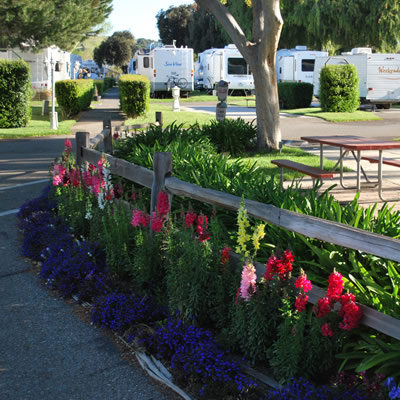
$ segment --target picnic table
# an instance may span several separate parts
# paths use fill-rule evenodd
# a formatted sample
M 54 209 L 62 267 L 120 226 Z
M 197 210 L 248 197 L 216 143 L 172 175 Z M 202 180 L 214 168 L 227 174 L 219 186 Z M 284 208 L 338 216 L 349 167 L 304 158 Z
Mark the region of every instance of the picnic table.
M 333 170 L 340 164 L 340 184 L 345 189 L 352 189 L 361 190 L 361 172 L 367 182 L 377 184 L 379 196 L 382 201 L 387 201 L 384 197 L 382 192 L 383 180 L 382 168 L 383 164 L 394 165 L 400 167 L 400 161 L 396 160 L 386 159 L 383 156 L 383 150 L 400 149 L 400 142 L 396 141 L 374 138 L 355 136 L 338 135 L 336 136 L 305 136 L 300 138 L 310 143 L 319 144 L 320 148 L 320 168 L 323 169 L 323 154 L 324 146 L 331 146 L 340 148 L 340 156 Z M 356 176 L 357 182 L 355 187 L 349 187 L 344 185 L 343 178 L 343 159 L 348 153 L 352 154 L 357 164 L 357 172 Z M 362 159 L 378 164 L 378 182 L 373 182 L 370 181 L 361 164 Z M 377 151 L 378 157 L 362 157 L 361 153 L 365 151 L 370 151 L 373 150 Z

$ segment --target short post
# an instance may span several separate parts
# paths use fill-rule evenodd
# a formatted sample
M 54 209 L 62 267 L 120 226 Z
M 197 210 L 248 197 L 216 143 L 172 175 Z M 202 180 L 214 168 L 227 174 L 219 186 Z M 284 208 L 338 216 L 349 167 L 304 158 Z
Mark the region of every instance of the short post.
M 173 104 L 173 111 L 176 112 L 180 112 L 180 105 L 179 101 L 180 93 L 180 89 L 178 86 L 174 86 L 172 89 L 172 93 L 174 101 Z
M 226 117 L 227 105 L 226 101 L 228 93 L 228 86 L 229 86 L 228 82 L 222 80 L 218 82 L 218 87 L 217 94 L 219 102 L 216 107 L 216 120 L 221 122 L 225 120 Z
M 172 154 L 169 152 L 155 152 L 153 159 L 153 165 L 154 177 L 152 186 L 151 197 L 151 203 L 150 212 L 151 218 L 155 209 L 156 211 L 158 197 L 160 192 L 165 190 L 165 178 L 172 175 Z M 172 195 L 168 193 L 169 205 L 171 206 L 172 199 Z M 151 225 L 150 227 L 150 235 L 152 234 Z
M 44 116 L 50 115 L 49 114 L 49 100 L 43 100 L 42 107 L 41 115 Z
M 75 139 L 76 137 L 76 158 L 77 166 L 79 166 L 84 165 L 85 171 L 87 168 L 87 163 L 83 158 L 83 153 L 82 148 L 85 148 L 89 147 L 89 139 L 90 133 L 88 132 L 76 132 Z
M 112 137 L 111 120 L 103 120 L 103 130 L 108 129 L 109 131 L 108 133 L 104 135 L 104 152 L 110 154 L 112 154 L 113 150 Z
M 157 123 L 158 123 L 161 128 L 162 128 L 163 123 L 162 112 L 156 112 L 155 115 L 155 119 Z

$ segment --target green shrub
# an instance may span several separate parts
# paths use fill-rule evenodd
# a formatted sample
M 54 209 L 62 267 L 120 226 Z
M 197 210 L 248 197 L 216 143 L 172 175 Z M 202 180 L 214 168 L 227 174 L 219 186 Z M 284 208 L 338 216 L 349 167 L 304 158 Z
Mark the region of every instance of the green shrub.
M 55 84 L 55 93 L 58 104 L 67 118 L 77 114 L 81 111 L 86 109 L 90 106 L 93 95 L 93 80 L 89 79 L 80 79 L 76 80 L 69 80 L 57 81 Z
M 289 109 L 302 108 L 309 107 L 311 103 L 313 94 L 313 85 L 309 83 L 303 82 L 279 82 L 278 85 L 278 94 L 281 108 L 285 109 Z
M 215 144 L 218 152 L 227 152 L 233 155 L 238 155 L 255 146 L 257 135 L 257 129 L 253 122 L 249 123 L 240 118 L 235 120 L 227 119 L 221 122 L 215 121 L 211 121 L 209 125 L 204 125 L 201 129 L 204 135 L 210 139 L 211 143 Z
M 320 76 L 320 99 L 322 110 L 329 112 L 353 112 L 357 110 L 360 104 L 359 79 L 356 66 L 349 64 L 347 65 L 328 65 L 322 68 Z
M 139 75 L 128 75 L 130 74 L 121 76 L 119 80 L 120 98 L 120 108 L 129 118 L 135 118 L 146 113 L 148 109 L 148 103 L 150 95 L 150 82 L 147 77 Z
M 115 83 L 115 79 L 111 77 L 106 77 L 103 79 L 104 87 L 104 91 L 108 90 L 108 89 L 113 87 Z
M 30 76 L 30 69 L 27 63 L 21 60 L 16 61 L 0 60 L 0 128 L 17 128 L 26 126 L 31 116 L 30 100 L 32 95 L 31 81 Z
M 101 97 L 105 90 L 104 87 L 105 89 L 104 81 L 102 80 L 94 80 L 94 84 L 97 89 L 99 97 L 100 95 Z

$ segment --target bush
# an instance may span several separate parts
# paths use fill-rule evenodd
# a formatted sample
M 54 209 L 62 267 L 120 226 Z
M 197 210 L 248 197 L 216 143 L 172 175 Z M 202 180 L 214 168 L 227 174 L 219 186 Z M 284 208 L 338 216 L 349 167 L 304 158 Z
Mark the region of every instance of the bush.
M 94 80 L 94 84 L 97 89 L 99 97 L 100 96 L 104 93 L 105 90 L 104 87 L 105 87 L 104 82 L 103 80 Z
M 322 68 L 320 76 L 320 99 L 322 110 L 329 112 L 353 112 L 357 110 L 360 104 L 359 79 L 356 66 L 348 64 L 350 65 L 329 65 Z
M 81 111 L 86 109 L 90 106 L 93 95 L 93 80 L 89 79 L 80 79 L 76 80 L 69 80 L 57 81 L 55 84 L 55 92 L 58 104 L 67 118 L 77 114 Z
M 130 74 L 121 76 L 119 81 L 120 97 L 120 108 L 129 118 L 135 118 L 146 113 L 148 109 L 148 102 L 150 95 L 150 82 L 147 77 L 139 75 L 128 75 Z
M 255 146 L 257 134 L 257 129 L 253 122 L 249 123 L 240 118 L 235 120 L 226 119 L 223 122 L 213 121 L 208 125 L 204 125 L 201 130 L 205 136 L 209 137 L 211 143 L 215 144 L 218 152 L 228 152 L 232 155 L 238 155 Z
M 115 82 L 114 78 L 110 77 L 105 77 L 103 80 L 104 87 L 104 91 L 108 90 L 108 89 L 113 87 L 115 83 Z
M 30 69 L 27 63 L 21 60 L 16 61 L 0 60 L 0 128 L 14 128 L 25 127 L 30 119 L 31 115 L 30 100 L 32 96 L 32 92 L 30 74 Z
M 278 94 L 281 108 L 285 109 L 289 109 L 302 108 L 309 107 L 311 103 L 313 94 L 313 85 L 309 83 L 303 82 L 279 82 L 278 85 Z

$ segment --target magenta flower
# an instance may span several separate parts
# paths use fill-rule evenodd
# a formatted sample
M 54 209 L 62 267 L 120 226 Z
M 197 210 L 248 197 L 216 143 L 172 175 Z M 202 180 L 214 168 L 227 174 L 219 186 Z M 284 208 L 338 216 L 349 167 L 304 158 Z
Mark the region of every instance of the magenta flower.
M 253 293 L 256 291 L 256 277 L 257 279 L 255 268 L 253 264 L 249 264 L 246 260 L 246 264 L 243 266 L 241 284 L 240 289 L 240 293 L 241 297 L 248 301 Z

